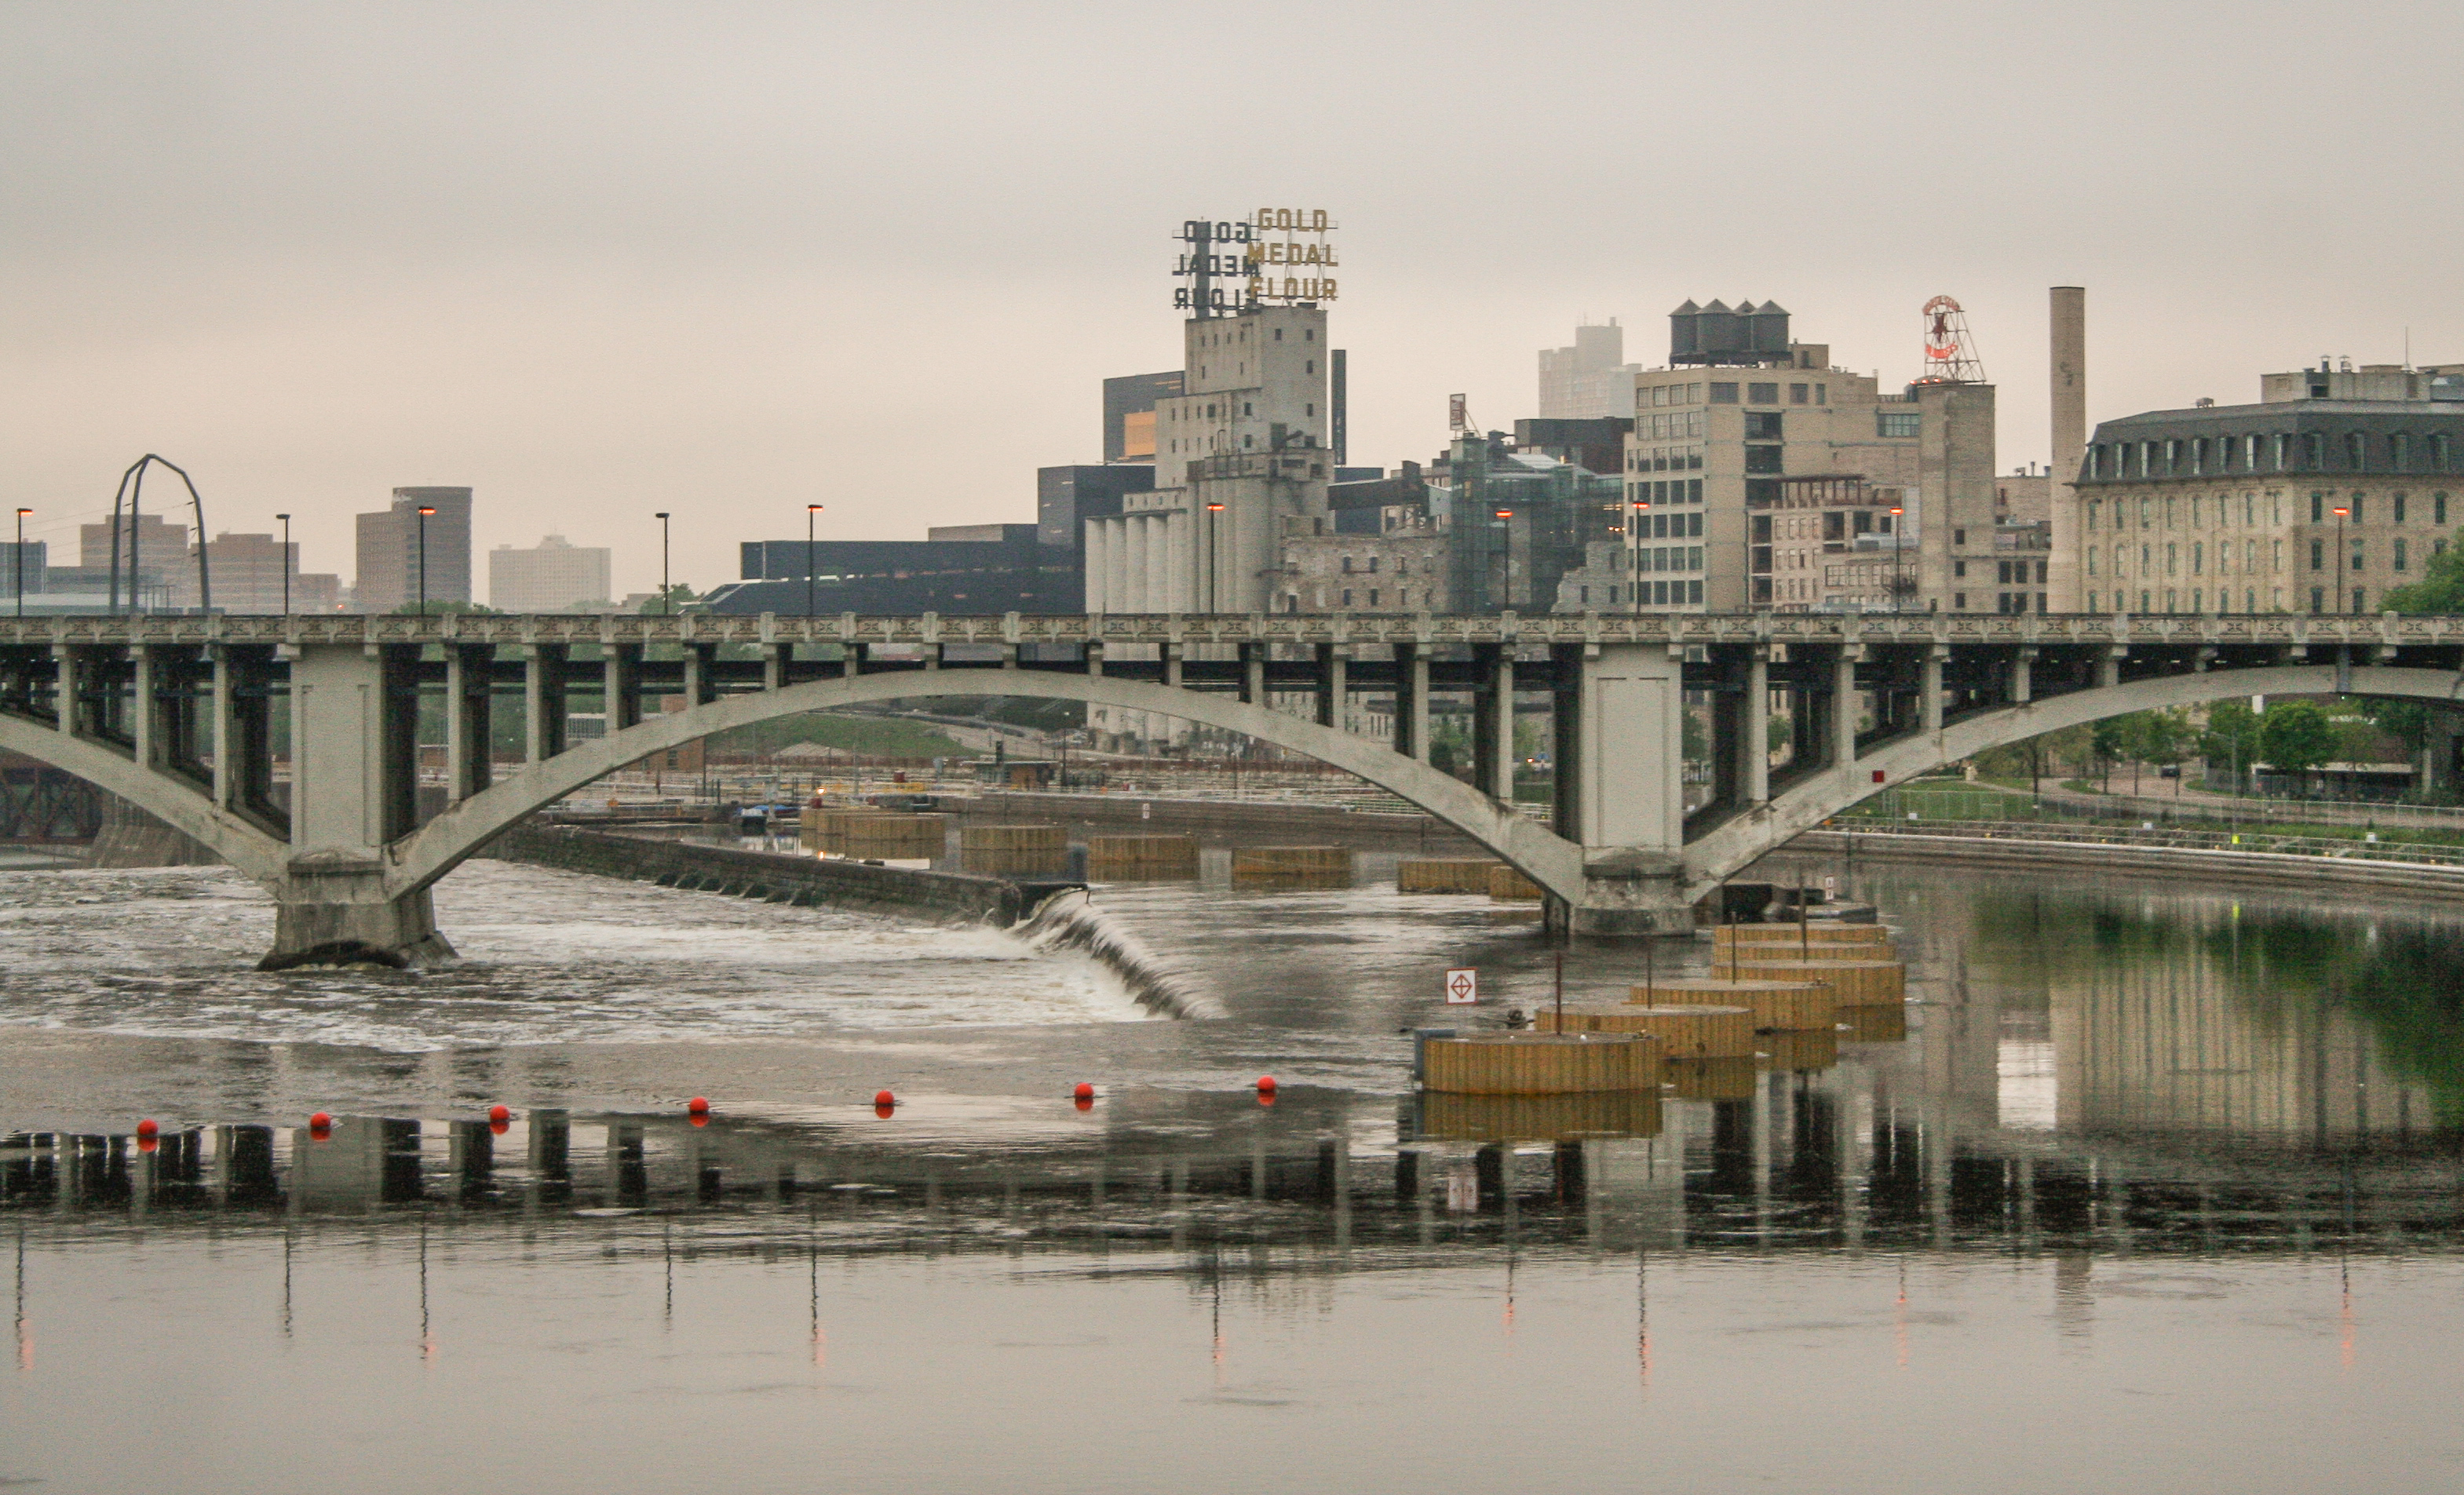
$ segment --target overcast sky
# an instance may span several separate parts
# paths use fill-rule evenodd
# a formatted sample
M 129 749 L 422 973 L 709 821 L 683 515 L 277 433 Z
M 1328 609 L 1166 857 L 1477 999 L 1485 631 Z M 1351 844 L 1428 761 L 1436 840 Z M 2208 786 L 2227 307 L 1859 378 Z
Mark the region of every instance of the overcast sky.
M 2457 5 L 1287 4 L 297 5 L 14 4 L 0 9 L 5 495 L 63 551 L 138 453 L 158 451 L 196 474 L 215 530 L 265 530 L 288 509 L 309 568 L 351 574 L 351 517 L 404 483 L 473 486 L 479 548 L 556 533 L 614 547 L 619 590 L 655 583 L 658 508 L 675 512 L 674 573 L 703 587 L 735 577 L 737 540 L 800 535 L 810 501 L 837 538 L 920 538 L 926 524 L 1031 520 L 1037 466 L 1100 459 L 1098 380 L 1176 363 L 1170 234 L 1181 219 L 1280 204 L 1331 210 L 1344 263 L 1334 341 L 1351 349 L 1353 462 L 1389 465 L 1440 451 L 1452 391 L 1491 428 L 1533 412 L 1535 355 L 1587 317 L 1625 321 L 1631 359 L 1661 361 L 1668 309 L 1684 298 L 1777 299 L 1844 367 L 1912 375 L 1925 299 L 1957 296 L 2001 394 L 2001 465 L 2045 460 L 2045 287 L 2088 287 L 2091 419 L 2195 400 L 2255 400 L 2258 374 L 2333 356 L 2460 362 Z

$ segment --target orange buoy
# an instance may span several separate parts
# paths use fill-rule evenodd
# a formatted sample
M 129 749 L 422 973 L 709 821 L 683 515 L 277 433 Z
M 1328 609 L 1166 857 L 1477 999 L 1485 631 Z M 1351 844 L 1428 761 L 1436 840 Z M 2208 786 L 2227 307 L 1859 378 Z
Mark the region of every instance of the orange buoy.
M 1262 1092 L 1271 1093 L 1277 1089 L 1277 1082 L 1270 1074 L 1259 1078 L 1256 1082 L 1256 1088 Z
M 500 1137 L 510 1132 L 510 1123 L 505 1121 L 491 1121 L 488 1125 L 490 1132 Z
M 689 1101 L 687 1108 L 688 1113 L 698 1116 L 705 1116 L 711 1111 L 711 1104 L 706 1098 L 697 1096 Z
M 1082 1082 L 1075 1087 L 1074 1093 L 1074 1098 L 1080 1101 L 1091 1101 L 1095 1093 L 1093 1086 L 1089 1083 Z
M 159 1134 L 159 1124 L 149 1117 L 139 1121 L 136 1128 L 136 1135 L 141 1139 L 152 1139 Z
M 1277 1098 L 1275 1090 L 1270 1089 L 1262 1089 L 1257 1094 L 1258 1104 L 1263 1107 L 1270 1107 L 1275 1104 Z
M 696 1128 L 706 1128 L 710 1121 L 710 1116 L 704 1112 L 690 1113 L 688 1117 L 690 1125 Z
M 895 1112 L 895 1103 L 890 1100 L 877 1100 L 873 1109 L 877 1117 L 884 1119 L 891 1118 Z
M 489 1119 L 492 1124 L 500 1124 L 509 1122 L 511 1114 L 509 1108 L 501 1103 L 490 1107 Z

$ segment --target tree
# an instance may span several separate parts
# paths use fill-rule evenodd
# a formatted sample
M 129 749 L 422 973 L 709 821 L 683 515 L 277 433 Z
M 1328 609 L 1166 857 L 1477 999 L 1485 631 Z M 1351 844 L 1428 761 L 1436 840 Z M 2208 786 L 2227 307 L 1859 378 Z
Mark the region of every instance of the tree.
M 2340 734 L 2324 711 L 2308 702 L 2293 701 L 2272 704 L 2260 719 L 2259 746 L 2266 761 L 2279 773 L 2301 776 L 2332 760 L 2339 744 Z
M 679 583 L 669 585 L 664 594 L 654 591 L 639 607 L 638 612 L 643 615 L 681 612 L 692 608 L 702 600 L 688 584 Z
M 2464 612 L 2464 545 L 2453 545 L 2431 557 L 2424 570 L 2423 580 L 2412 584 L 2391 589 L 2384 595 L 2383 607 L 2405 614 L 2452 614 Z
M 2260 747 L 2260 718 L 2244 700 L 2228 700 L 2215 703 L 2209 711 L 2206 727 L 2199 739 L 2199 750 L 2210 765 L 2224 764 L 2235 775 L 2235 792 L 2242 790 L 2242 779 L 2264 755 Z

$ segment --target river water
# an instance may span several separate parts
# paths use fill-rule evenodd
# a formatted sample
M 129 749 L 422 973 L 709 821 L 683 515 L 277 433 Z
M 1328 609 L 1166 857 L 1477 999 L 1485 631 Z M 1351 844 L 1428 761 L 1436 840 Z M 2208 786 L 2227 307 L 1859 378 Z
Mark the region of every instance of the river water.
M 1694 1100 L 1669 1095 L 1586 1140 L 1484 1145 L 1481 1122 L 1415 1101 L 1404 1027 L 1446 1023 L 1441 971 L 1475 966 L 1496 1012 L 1554 999 L 1551 956 L 1485 899 L 1397 895 L 1368 858 L 1357 889 L 1259 894 L 1207 882 L 1104 888 L 1060 938 L 772 906 L 478 861 L 439 887 L 438 920 L 466 958 L 440 973 L 254 975 L 271 912 L 229 871 L 0 872 L 0 1242 L 14 1283 L 13 1362 L 0 1373 L 0 1486 L 81 1491 L 745 1490 L 1595 1489 L 2342 1491 L 2452 1487 L 2464 1474 L 2453 1347 L 2464 1338 L 2464 1033 L 2453 914 L 2387 904 L 1817 864 L 1900 928 L 1912 1000 Z M 1622 995 L 1646 956 L 1608 946 L 1568 954 L 1569 1000 Z M 1700 970 L 1706 945 L 1654 952 L 1657 972 Z

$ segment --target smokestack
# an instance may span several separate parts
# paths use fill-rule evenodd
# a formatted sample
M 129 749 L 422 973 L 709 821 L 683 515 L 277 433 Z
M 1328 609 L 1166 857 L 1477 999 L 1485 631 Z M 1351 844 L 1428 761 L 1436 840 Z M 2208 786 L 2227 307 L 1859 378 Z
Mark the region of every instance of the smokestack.
M 2078 611 L 2082 605 L 2079 571 L 2078 501 L 2073 488 L 2086 446 L 2084 289 L 2059 285 L 2050 289 L 2049 379 L 2053 531 L 2049 571 L 2049 606 L 2056 611 Z

